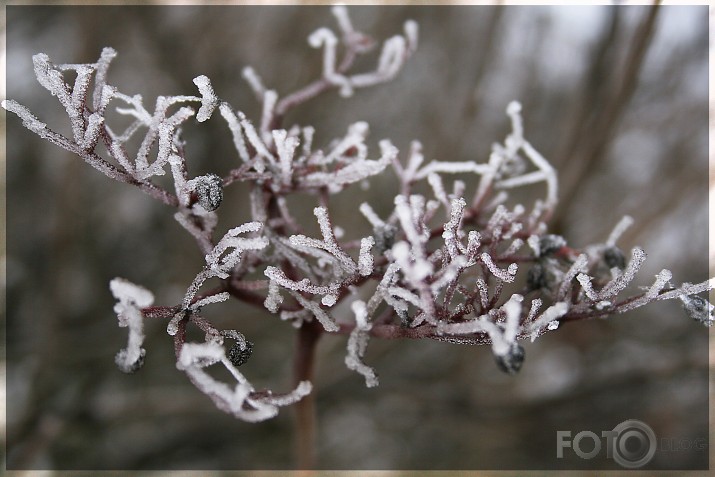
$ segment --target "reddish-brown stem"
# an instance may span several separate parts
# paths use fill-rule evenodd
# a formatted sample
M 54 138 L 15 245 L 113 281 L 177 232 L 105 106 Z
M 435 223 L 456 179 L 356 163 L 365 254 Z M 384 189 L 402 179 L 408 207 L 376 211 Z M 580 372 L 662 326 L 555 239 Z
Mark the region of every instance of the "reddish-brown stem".
M 316 427 L 315 390 L 295 404 L 294 451 L 294 461 L 297 469 L 311 469 L 315 467 L 315 447 Z M 296 339 L 293 364 L 294 380 L 294 386 L 303 381 L 314 382 L 314 366 L 316 346 L 322 332 L 322 326 L 315 320 L 310 322 L 305 322 L 297 332 Z

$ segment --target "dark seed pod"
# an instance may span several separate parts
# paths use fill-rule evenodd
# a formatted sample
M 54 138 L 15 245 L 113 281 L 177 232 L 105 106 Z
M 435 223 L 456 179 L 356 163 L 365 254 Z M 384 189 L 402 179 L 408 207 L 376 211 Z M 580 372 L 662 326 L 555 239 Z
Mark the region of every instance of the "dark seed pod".
M 391 249 L 394 244 L 395 238 L 397 231 L 396 227 L 390 224 L 385 224 L 385 226 L 379 227 L 374 228 L 375 245 L 376 251 L 380 254 L 384 253 L 387 250 Z
M 615 268 L 624 269 L 626 265 L 626 259 L 624 254 L 619 248 L 614 246 L 609 246 L 604 252 L 604 260 L 606 264 L 609 268 Z
M 524 348 L 514 341 L 511 345 L 507 353 L 503 355 L 494 355 L 496 363 L 500 370 L 508 374 L 513 375 L 517 373 L 521 368 L 523 364 L 525 356 Z
M 194 192 L 196 193 L 198 202 L 205 210 L 210 211 L 216 210 L 220 205 L 223 199 L 223 194 L 222 179 L 218 175 L 212 174 L 209 174 L 197 177 L 193 180 L 194 184 Z
M 242 365 L 247 362 L 251 355 L 253 350 L 253 343 L 246 340 L 244 344 L 237 342 L 234 345 L 229 351 L 227 356 L 228 358 L 234 366 L 238 367 Z
M 536 263 L 528 270 L 527 279 L 527 285 L 530 290 L 538 290 L 547 287 L 546 271 L 544 266 L 540 263 Z
M 559 250 L 567 244 L 564 238 L 558 235 L 547 234 L 540 237 L 539 242 L 540 256 L 545 256 L 553 253 Z
M 681 297 L 683 307 L 690 318 L 703 324 L 708 327 L 712 326 L 714 318 L 713 315 L 713 307 L 707 300 L 695 295 L 687 296 Z

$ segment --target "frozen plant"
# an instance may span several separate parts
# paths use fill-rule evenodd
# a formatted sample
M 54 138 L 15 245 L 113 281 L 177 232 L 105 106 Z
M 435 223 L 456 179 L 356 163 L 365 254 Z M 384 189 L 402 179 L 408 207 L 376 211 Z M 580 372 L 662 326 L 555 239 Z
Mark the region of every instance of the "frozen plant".
M 18 116 L 28 130 L 81 158 L 109 178 L 134 186 L 174 210 L 175 220 L 195 238 L 206 265 L 188 282 L 183 301 L 174 305 L 155 305 L 153 293 L 120 277 L 109 283 L 120 327 L 128 327 L 128 345 L 115 356 L 120 371 L 135 372 L 144 364 L 143 331 L 146 319 L 162 320 L 174 342 L 177 367 L 222 410 L 244 421 L 261 421 L 275 416 L 282 405 L 310 402 L 311 349 L 321 335 L 347 335 L 346 366 L 360 374 L 368 387 L 378 386 L 378 372 L 365 361 L 370 338 L 432 339 L 460 344 L 489 344 L 499 368 L 510 375 L 519 372 L 526 356 L 519 340 L 534 339 L 566 322 L 620 314 L 659 300 L 680 299 L 688 316 L 711 327 L 714 307 L 699 295 L 713 288 L 713 280 L 675 286 L 671 272 L 664 269 L 639 293 L 624 296 L 647 256 L 640 247 L 625 253 L 616 244 L 633 219 L 623 218 L 604 241 L 577 250 L 565 238 L 549 233 L 547 225 L 558 203 L 558 182 L 555 168 L 525 139 L 520 104 L 514 100 L 505 109 L 512 128 L 502 144 L 495 144 L 487 160 L 449 162 L 424 159 L 421 143 L 414 141 L 407 151 L 399 151 L 387 138 L 379 141 L 379 151 L 367 150 L 368 124 L 359 120 L 348 127 L 344 135 L 325 145 L 315 145 L 313 127 L 283 124 L 287 111 L 333 89 L 345 97 L 361 89 L 394 79 L 417 48 L 418 27 L 407 20 L 403 32 L 383 42 L 373 71 L 353 72 L 354 60 L 376 47 L 376 41 L 354 28 L 345 7 L 332 8 L 339 32 L 322 27 L 308 37 L 309 46 L 322 50 L 321 76 L 297 91 L 282 95 L 266 86 L 255 69 L 245 68 L 242 75 L 262 106 L 262 117 L 252 120 L 221 98 L 205 75 L 194 78 L 198 94 L 157 97 L 152 110 L 140 95 L 124 94 L 108 83 L 108 69 L 117 52 L 106 47 L 94 64 L 55 64 L 42 52 L 32 57 L 37 81 L 61 102 L 71 123 L 71 138 L 52 131 L 26 107 L 10 99 L 1 106 Z M 233 298 L 261 308 L 296 327 L 299 338 L 294 389 L 280 392 L 255 388 L 238 368 L 248 362 L 255 345 L 237 330 L 220 330 L 201 314 L 204 307 Z M 331 218 L 331 197 L 390 168 L 398 178 L 391 213 L 381 218 L 367 202 L 358 208 L 373 233 L 362 238 L 336 229 Z M 193 177 L 180 134 L 186 121 L 204 122 L 216 114 L 222 117 L 235 145 L 236 168 Z M 222 233 L 216 229 L 225 189 L 240 181 L 250 184 L 251 220 Z M 317 198 L 313 210 L 320 236 L 306 236 L 294 216 L 296 193 Z M 510 189 L 543 184 L 544 198 L 527 205 L 510 202 Z M 124 131 L 111 126 L 105 114 L 110 106 L 133 121 Z M 204 369 L 213 365 L 225 367 L 233 378 L 230 384 L 217 380 Z M 204 342 L 187 342 L 187 326 L 195 326 L 204 333 Z M 173 179 L 173 190 L 164 189 L 153 179 L 168 172 Z M 352 315 L 339 316 L 331 311 L 341 302 L 349 302 Z M 464 174 L 475 174 L 476 189 L 467 193 Z M 138 136 L 138 149 L 129 151 L 130 140 Z M 67 83 L 66 72 L 71 71 L 74 82 Z

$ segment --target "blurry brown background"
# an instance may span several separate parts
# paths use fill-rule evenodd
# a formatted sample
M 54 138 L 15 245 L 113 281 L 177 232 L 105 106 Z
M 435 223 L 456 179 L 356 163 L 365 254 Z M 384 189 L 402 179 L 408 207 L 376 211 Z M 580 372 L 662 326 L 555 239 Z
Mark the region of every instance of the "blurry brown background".
M 286 123 L 314 124 L 317 144 L 324 144 L 359 119 L 371 123 L 371 145 L 387 136 L 403 151 L 412 139 L 421 139 L 427 159 L 487 161 L 491 143 L 502 140 L 510 127 L 503 111 L 512 98 L 522 101 L 527 139 L 559 169 L 562 200 L 552 228 L 576 247 L 604 240 L 621 215 L 632 214 L 636 222 L 620 242 L 625 250 L 639 244 L 650 254 L 638 281 L 647 286 L 662 267 L 671 268 L 676 283 L 707 279 L 708 33 L 707 7 L 661 7 L 655 14 L 647 7 L 424 7 L 351 7 L 354 26 L 381 39 L 401 31 L 403 21 L 413 17 L 420 25 L 420 48 L 394 82 L 342 99 L 333 91 L 292 112 Z M 175 304 L 203 262 L 191 238 L 172 219 L 173 212 L 128 186 L 111 182 L 73 156 L 40 141 L 11 116 L 7 121 L 7 254 L 6 259 L 7 467 L 21 469 L 283 469 L 291 467 L 291 410 L 285 408 L 277 419 L 260 424 L 237 422 L 220 412 L 177 371 L 164 323 L 146 323 L 148 359 L 140 373 L 128 377 L 117 370 L 112 359 L 126 341 L 126 330 L 117 328 L 107 282 L 120 275 L 153 290 L 159 304 Z M 497 371 L 489 350 L 430 342 L 371 342 L 366 359 L 380 374 L 381 386 L 366 390 L 362 378 L 344 367 L 345 337 L 325 337 L 320 343 L 317 376 L 319 467 L 330 469 L 492 469 L 620 468 L 603 454 L 587 462 L 567 451 L 565 460 L 555 459 L 556 430 L 602 432 L 629 418 L 646 421 L 659 437 L 676 442 L 708 437 L 708 335 L 673 302 L 651 305 L 639 313 L 565 326 L 527 346 L 523 372 L 512 378 Z M 159 94 L 194 94 L 193 77 L 205 73 L 219 95 L 254 118 L 260 109 L 239 72 L 251 64 L 269 87 L 284 95 L 319 76 L 321 56 L 304 41 L 317 26 L 336 27 L 328 7 L 7 7 L 7 96 L 24 103 L 54 130 L 67 133 L 69 127 L 60 106 L 33 78 L 31 55 L 45 51 L 54 62 L 94 62 L 105 45 L 118 50 L 108 80 L 126 94 L 141 93 L 148 109 Z M 229 303 L 205 310 L 219 325 L 241 330 L 257 347 L 245 371 L 258 386 L 288 389 L 292 328 L 271 315 Z M 227 129 L 218 114 L 206 124 L 186 127 L 190 173 L 225 173 L 238 163 Z M 368 229 L 354 205 L 366 199 L 384 214 L 395 194 L 389 173 L 367 192 L 351 188 L 334 202 L 337 222 L 356 238 Z M 695 451 L 659 451 L 648 468 L 706 468 L 707 449 Z M 220 212 L 220 231 L 248 220 L 246 190 L 230 188 Z M 312 202 L 293 204 L 309 222 Z M 371 68 L 377 53 L 359 66 Z

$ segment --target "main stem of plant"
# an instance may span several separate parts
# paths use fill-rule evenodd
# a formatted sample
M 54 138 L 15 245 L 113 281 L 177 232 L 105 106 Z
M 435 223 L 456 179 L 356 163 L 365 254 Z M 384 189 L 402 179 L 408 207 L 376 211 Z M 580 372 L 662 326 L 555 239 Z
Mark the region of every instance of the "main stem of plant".
M 314 390 L 295 405 L 294 450 L 294 461 L 297 469 L 314 469 L 315 460 L 316 414 L 315 398 L 316 390 Z M 316 320 L 303 323 L 296 335 L 296 341 L 294 353 L 294 386 L 303 381 L 309 381 L 314 383 L 314 367 L 316 346 L 322 332 L 320 324 Z

